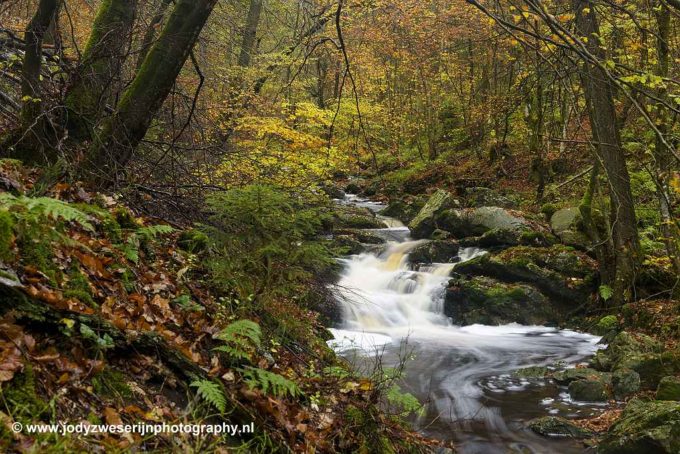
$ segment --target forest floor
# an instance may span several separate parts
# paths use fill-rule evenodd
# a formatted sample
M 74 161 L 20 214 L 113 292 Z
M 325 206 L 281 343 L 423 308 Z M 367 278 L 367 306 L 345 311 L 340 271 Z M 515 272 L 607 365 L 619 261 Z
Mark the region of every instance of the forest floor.
M 215 290 L 204 265 L 206 236 L 134 214 L 122 201 L 108 195 L 89 192 L 78 185 L 59 184 L 43 190 L 41 197 L 28 196 L 36 187 L 39 174 L 10 160 L 0 161 L 0 449 L 5 452 L 111 452 L 135 449 L 182 452 L 272 452 L 281 450 L 337 452 L 360 451 L 420 452 L 428 450 L 432 443 L 409 431 L 399 416 L 386 414 L 380 406 L 385 383 L 373 377 L 359 378 L 325 345 L 329 335 L 312 310 L 305 309 L 293 298 L 281 298 L 264 306 Z M 255 432 L 224 435 L 115 433 L 36 434 L 13 430 L 16 424 L 53 424 L 61 422 L 78 425 L 171 424 L 254 426 Z

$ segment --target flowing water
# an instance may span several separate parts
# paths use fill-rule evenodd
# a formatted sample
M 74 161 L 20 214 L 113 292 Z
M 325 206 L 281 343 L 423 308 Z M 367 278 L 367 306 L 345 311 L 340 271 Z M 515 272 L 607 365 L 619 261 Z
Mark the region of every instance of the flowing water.
M 575 365 L 587 359 L 596 349 L 597 337 L 572 331 L 536 326 L 507 325 L 503 326 L 458 326 L 443 314 L 445 288 L 456 262 L 468 260 L 485 252 L 474 248 L 463 249 L 450 263 L 432 265 L 414 270 L 408 261 L 408 252 L 424 242 L 408 240 L 409 230 L 397 221 L 386 219 L 388 228 L 372 231 L 388 240 L 388 247 L 383 253 L 356 255 L 345 259 L 345 271 L 339 284 L 337 297 L 344 307 L 344 321 L 340 328 L 332 330 L 335 338 L 330 344 L 352 362 L 359 371 L 370 374 L 378 361 L 385 367 L 394 367 L 406 360 L 401 388 L 417 397 L 424 405 L 424 411 L 412 421 L 427 436 L 454 442 L 460 453 L 580 453 L 586 450 L 579 443 L 568 440 L 549 440 L 535 435 L 525 428 L 525 422 L 532 418 L 552 414 L 573 419 L 597 414 L 605 408 L 594 404 L 571 402 L 565 389 L 548 380 L 518 378 L 512 371 L 529 366 Z M 381 205 L 351 196 L 343 202 L 379 210 Z

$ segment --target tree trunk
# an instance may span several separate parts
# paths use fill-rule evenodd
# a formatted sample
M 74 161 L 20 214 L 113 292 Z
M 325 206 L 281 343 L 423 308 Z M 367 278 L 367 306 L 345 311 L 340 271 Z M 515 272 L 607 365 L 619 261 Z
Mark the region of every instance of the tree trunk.
M 238 62 L 239 66 L 243 67 L 247 67 L 251 64 L 251 59 L 255 51 L 256 37 L 262 9 L 263 0 L 251 0 L 242 42 L 241 51 Z
M 25 34 L 25 53 L 23 62 L 21 91 L 22 97 L 21 123 L 25 132 L 35 126 L 41 113 L 42 102 L 41 101 L 40 76 L 42 65 L 42 58 L 43 40 L 47 31 L 54 19 L 59 7 L 59 0 L 41 0 L 34 16 L 28 25 Z
M 90 148 L 86 157 L 80 165 L 81 175 L 85 180 L 100 186 L 111 185 L 130 160 L 136 147 L 146 134 L 153 118 L 170 92 L 199 35 L 218 0 L 179 0 L 158 39 L 153 45 L 131 84 L 123 94 L 114 114 L 105 120 L 102 130 Z
M 97 121 L 100 117 L 110 99 L 111 89 L 114 81 L 120 78 L 121 66 L 126 57 L 136 10 L 137 0 L 103 0 L 92 27 L 91 33 L 82 57 L 82 63 L 66 95 L 66 103 L 68 116 L 67 123 L 70 136 L 79 139 L 89 138 Z
M 654 153 L 657 194 L 661 219 L 660 231 L 669 257 L 678 276 L 680 276 L 680 253 L 678 249 L 678 240 L 680 233 L 672 212 L 674 194 L 670 187 L 669 181 L 671 175 L 673 158 L 663 138 L 667 137 L 669 120 L 668 112 L 662 101 L 669 102 L 668 91 L 664 84 L 658 91 L 657 96 L 660 101 L 656 107 L 656 122 L 659 133 L 656 138 Z M 669 76 L 669 64 L 670 12 L 664 4 L 659 4 L 655 13 L 658 27 L 657 42 L 657 51 L 658 61 L 657 72 L 659 76 L 665 79 Z
M 592 133 L 596 144 L 595 151 L 597 160 L 601 163 L 609 183 L 611 210 L 609 223 L 614 247 L 614 263 L 606 264 L 613 272 L 614 277 L 612 282 L 604 282 L 615 291 L 611 303 L 620 304 L 630 300 L 640 259 L 640 249 L 633 198 L 630 186 L 630 179 L 620 138 L 613 97 L 614 89 L 613 85 L 604 69 L 588 58 L 584 58 L 581 70 L 581 77 L 591 122 Z M 605 52 L 599 42 L 600 31 L 593 2 L 589 0 L 572 0 L 576 16 L 576 25 L 579 33 L 584 39 L 587 51 L 600 62 L 605 61 Z
M 158 7 L 146 30 L 141 44 L 136 66 L 137 71 L 141 67 L 148 52 L 157 36 L 157 32 L 161 25 L 172 0 L 162 0 Z

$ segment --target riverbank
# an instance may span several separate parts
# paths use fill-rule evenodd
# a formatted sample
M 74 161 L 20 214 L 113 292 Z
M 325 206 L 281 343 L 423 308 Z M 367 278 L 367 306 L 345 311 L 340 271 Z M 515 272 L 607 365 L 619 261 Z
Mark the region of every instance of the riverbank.
M 532 430 L 544 436 L 587 439 L 586 445 L 600 445 L 601 452 L 633 452 L 637 449 L 655 449 L 659 452 L 675 452 L 679 405 L 678 396 L 666 390 L 674 388 L 680 369 L 677 346 L 680 306 L 676 300 L 641 300 L 610 312 L 606 309 L 607 291 L 598 285 L 596 263 L 583 245 L 575 244 L 580 234 L 577 221 L 563 230 L 556 228 L 570 210 L 555 211 L 548 216 L 552 222 L 509 207 L 511 200 L 487 188 L 478 188 L 459 200 L 450 193 L 439 189 L 428 196 L 410 196 L 394 200 L 382 213 L 398 217 L 412 228 L 417 237 L 426 238 L 428 242 L 414 249 L 427 249 L 427 254 L 416 253 L 419 262 L 455 261 L 455 255 L 449 252 L 462 246 L 485 245 L 491 253 L 457 267 L 449 284 L 444 310 L 455 324 L 486 323 L 495 325 L 514 322 L 527 323 L 546 323 L 556 326 L 569 326 L 601 335 L 610 346 L 596 355 L 589 364 L 584 363 L 566 378 L 552 367 L 530 368 L 524 374 L 543 383 L 556 382 L 565 387 L 573 400 L 579 402 L 601 402 L 610 409 L 587 418 L 572 413 L 566 418 L 538 419 L 527 424 Z M 659 285 L 659 274 L 651 287 L 640 286 L 641 295 L 652 294 Z M 346 189 L 356 190 L 358 185 L 354 181 Z

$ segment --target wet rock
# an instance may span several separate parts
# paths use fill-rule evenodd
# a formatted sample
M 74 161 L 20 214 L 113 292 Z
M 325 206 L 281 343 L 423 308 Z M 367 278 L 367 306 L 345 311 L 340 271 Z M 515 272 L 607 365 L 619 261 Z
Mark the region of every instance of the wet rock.
M 516 377 L 523 378 L 543 378 L 549 373 L 549 369 L 546 367 L 537 366 L 533 366 L 513 371 L 512 375 Z
M 362 253 L 366 251 L 366 246 L 358 241 L 352 236 L 348 235 L 337 235 L 333 238 L 332 243 L 335 248 L 340 249 L 339 253 L 343 255 L 357 255 Z
M 459 246 L 457 242 L 450 240 L 433 240 L 414 248 L 409 254 L 408 259 L 410 263 L 450 263 L 456 258 L 459 250 Z
M 608 400 L 608 395 L 606 386 L 604 382 L 599 380 L 584 379 L 572 381 L 569 385 L 568 390 L 572 398 L 572 399 L 580 401 L 599 402 Z
M 598 447 L 598 454 L 640 454 L 644 453 L 665 454 L 676 454 L 680 452 L 680 402 L 668 401 L 653 401 L 647 402 L 637 399 L 632 399 L 619 418 L 611 427 Z
M 546 416 L 529 421 L 528 426 L 532 431 L 542 436 L 548 437 L 565 438 L 565 437 L 578 439 L 589 438 L 595 435 L 592 432 L 586 429 L 579 427 L 573 423 L 563 418 L 551 416 Z
M 326 195 L 332 199 L 344 199 L 346 195 L 344 191 L 341 189 L 333 185 L 324 185 L 320 188 Z
M 367 209 L 358 207 L 348 206 L 338 206 L 335 208 L 333 224 L 336 229 L 378 229 L 386 227 L 385 223 L 376 217 L 374 213 Z
M 661 379 L 657 388 L 656 395 L 656 400 L 680 401 L 680 377 L 672 376 L 668 376 Z
M 397 219 L 406 224 L 412 221 L 425 205 L 428 200 L 421 197 L 414 197 L 408 196 L 401 199 L 394 200 L 384 209 L 380 213 L 381 215 Z
M 556 211 L 551 217 L 550 222 L 552 231 L 557 235 L 564 244 L 571 245 L 581 248 L 585 248 L 589 246 L 590 240 L 583 231 L 581 214 L 576 206 L 571 208 L 566 208 Z
M 480 187 L 465 188 L 465 207 L 495 207 L 508 208 L 512 209 L 517 208 L 517 203 L 509 198 L 501 195 L 497 192 L 489 188 Z
M 477 276 L 481 275 L 494 278 L 509 283 L 523 283 L 531 285 L 537 288 L 544 294 L 559 303 L 567 305 L 573 309 L 576 303 L 586 301 L 594 291 L 596 287 L 596 266 L 594 261 L 583 254 L 573 251 L 562 245 L 557 245 L 550 248 L 538 248 L 521 246 L 511 248 L 496 254 L 487 254 L 456 266 L 456 273 Z
M 640 375 L 635 371 L 624 367 L 613 372 L 612 377 L 612 387 L 615 398 L 622 399 L 638 391 L 639 391 L 641 382 Z
M 588 380 L 607 381 L 602 372 L 589 368 L 571 368 L 556 372 L 553 374 L 553 378 L 558 384 L 567 385 L 574 381 L 581 380 Z
M 469 279 L 460 277 L 452 279 L 446 293 L 444 308 L 445 315 L 451 318 L 455 324 L 465 325 L 476 324 L 499 325 L 511 323 L 519 323 L 529 325 L 537 325 L 555 322 L 561 317 L 549 300 L 534 287 L 522 284 L 509 284 L 490 278 L 477 276 Z
M 359 242 L 365 244 L 382 244 L 387 243 L 385 239 L 379 236 L 364 230 L 354 229 L 341 229 L 334 232 L 335 235 L 339 235 L 350 236 Z
M 363 190 L 363 189 L 366 185 L 366 181 L 363 179 L 354 179 L 348 183 L 345 188 L 345 192 L 351 194 L 360 194 Z
M 409 224 L 409 228 L 411 229 L 411 233 L 414 238 L 428 238 L 434 231 L 437 227 L 435 223 L 436 217 L 445 210 L 455 206 L 455 201 L 449 192 L 440 189 L 433 194 L 428 201 Z
M 434 240 L 445 240 L 450 239 L 451 235 L 447 232 L 439 229 L 437 229 L 432 233 L 431 238 Z

